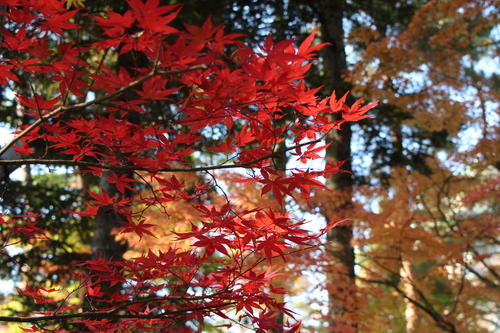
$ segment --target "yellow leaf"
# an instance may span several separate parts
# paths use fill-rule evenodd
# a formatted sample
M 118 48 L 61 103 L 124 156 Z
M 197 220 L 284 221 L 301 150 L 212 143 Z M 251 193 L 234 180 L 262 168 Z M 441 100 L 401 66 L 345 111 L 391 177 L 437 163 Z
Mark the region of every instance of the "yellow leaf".
M 80 7 L 84 7 L 84 4 L 85 0 L 67 0 L 66 4 L 66 8 L 68 8 L 68 9 L 72 6 L 74 6 L 76 8 Z

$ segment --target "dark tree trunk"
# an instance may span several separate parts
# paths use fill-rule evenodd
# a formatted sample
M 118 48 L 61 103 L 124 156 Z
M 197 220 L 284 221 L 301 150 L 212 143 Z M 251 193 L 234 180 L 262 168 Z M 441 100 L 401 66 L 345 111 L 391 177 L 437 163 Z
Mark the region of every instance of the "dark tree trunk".
M 285 141 L 283 141 L 276 145 L 275 151 L 281 151 L 277 156 L 273 157 L 273 164 L 277 171 L 284 176 L 286 172 L 286 167 L 288 159 L 285 151 L 286 147 Z M 276 318 L 276 327 L 272 331 L 272 333 L 279 333 L 284 332 L 285 316 L 283 312 L 279 312 Z M 281 288 L 287 290 L 287 282 L 288 280 L 286 275 L 276 276 L 278 277 L 273 278 L 272 283 L 274 287 Z M 272 294 L 275 301 L 279 303 L 284 303 L 285 299 L 284 295 L 279 293 L 275 293 L 277 294 Z M 283 214 L 286 210 L 284 204 L 280 209 Z M 274 126 L 279 126 L 281 121 L 276 121 Z M 281 258 L 276 258 L 277 262 L 281 260 Z
M 354 250 L 352 245 L 353 229 L 351 224 L 334 227 L 327 233 L 329 262 L 327 270 L 327 277 L 329 300 L 329 319 L 330 332 L 357 332 L 356 315 L 357 306 L 354 264 L 355 266 Z M 319 0 L 314 2 L 315 11 L 320 24 L 322 41 L 331 44 L 323 48 L 321 55 L 324 67 L 324 77 L 325 86 L 336 91 L 337 96 L 341 96 L 349 89 L 349 85 L 343 80 L 343 75 L 347 68 L 346 56 L 344 46 L 344 31 L 343 24 L 345 0 Z M 350 210 L 352 206 L 352 193 L 353 179 L 350 173 L 337 173 L 327 180 L 328 187 L 342 194 L 336 196 L 331 203 L 324 204 L 334 207 L 324 211 L 325 218 L 329 221 L 333 217 L 337 219 L 350 216 Z M 326 151 L 326 158 L 335 162 L 347 160 L 342 169 L 352 172 L 351 157 L 351 145 L 352 131 L 349 123 L 344 123 L 340 131 L 332 131 L 326 139 L 333 142 Z
M 112 234 L 113 229 L 120 227 L 120 222 L 124 222 L 124 216 L 119 213 L 116 207 L 110 205 L 101 207 L 98 211 L 95 223 L 93 245 L 93 251 L 94 257 L 98 257 L 115 261 L 120 261 L 126 249 L 125 245 L 121 244 L 115 240 L 115 235 Z M 100 180 L 100 186 L 101 190 L 107 193 L 111 198 L 119 193 L 114 185 L 108 182 L 109 172 L 102 173 Z
M 123 210 L 128 208 L 107 205 L 99 208 L 95 222 L 94 235 L 92 247 L 94 258 L 100 258 L 112 261 L 121 261 L 124 254 L 127 248 L 126 244 L 118 242 L 115 238 L 114 230 L 120 227 L 122 222 L 128 222 Z M 128 69 L 131 75 L 135 74 L 132 68 L 148 66 L 143 55 L 131 52 L 118 56 L 117 69 L 121 67 Z M 125 190 L 123 194 L 119 192 L 115 186 L 108 181 L 110 175 L 109 171 L 102 173 L 99 180 L 100 189 L 105 192 L 111 197 L 117 196 L 118 201 L 125 198 L 130 198 L 133 193 L 129 190 Z M 112 293 L 119 292 L 122 287 L 120 284 L 115 284 L 112 288 L 106 283 L 101 286 L 101 290 L 105 292 Z M 140 121 L 139 115 L 134 111 L 130 110 L 127 115 L 127 120 L 132 123 L 138 124 Z M 135 99 L 136 95 L 133 91 L 129 91 L 121 95 L 121 99 L 125 101 Z M 113 171 L 132 179 L 135 175 L 130 171 Z M 93 300 L 95 306 L 98 300 Z

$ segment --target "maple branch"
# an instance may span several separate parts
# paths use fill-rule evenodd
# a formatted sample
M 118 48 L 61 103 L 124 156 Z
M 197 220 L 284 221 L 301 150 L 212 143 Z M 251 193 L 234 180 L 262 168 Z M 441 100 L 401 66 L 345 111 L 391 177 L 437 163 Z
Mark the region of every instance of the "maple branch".
M 496 289 L 500 288 L 500 284 L 497 283 L 491 279 L 485 276 L 479 272 L 474 268 L 465 262 L 463 264 L 465 268 L 478 278 L 480 280 L 488 286 L 492 288 Z
M 83 108 L 106 101 L 115 97 L 130 89 L 135 87 L 147 80 L 158 74 L 163 75 L 179 74 L 182 73 L 202 69 L 207 69 L 206 65 L 202 64 L 182 69 L 166 71 L 154 69 L 148 74 L 126 85 L 107 95 L 96 98 L 90 101 L 69 105 L 60 106 L 37 119 L 36 121 L 22 131 L 5 145 L 5 146 L 0 149 L 0 156 L 2 156 L 8 149 L 38 126 L 44 121 L 59 114 L 64 112 Z
M 275 151 L 272 153 L 241 164 L 224 164 L 202 167 L 180 168 L 159 168 L 155 170 L 144 167 L 136 167 L 128 165 L 110 165 L 91 162 L 55 159 L 40 159 L 34 158 L 30 159 L 0 160 L 0 165 L 30 165 L 34 164 L 47 165 L 61 165 L 70 166 L 93 167 L 110 170 L 148 171 L 165 172 L 194 172 L 238 168 L 250 168 L 252 165 L 280 154 L 300 147 L 316 143 L 322 140 L 323 138 L 315 140 L 289 147 L 285 149 Z
M 151 302 L 175 301 L 197 301 L 215 297 L 229 292 L 227 290 L 223 290 L 209 295 L 188 297 L 182 296 L 170 296 L 154 297 L 150 297 L 142 299 L 134 300 L 118 305 L 111 310 L 116 311 L 130 305 Z
M 448 313 L 449 315 L 455 313 L 456 309 L 457 310 L 459 303 L 459 301 L 462 295 L 465 288 L 465 283 L 467 271 L 462 265 L 461 270 L 461 275 L 459 288 L 455 296 L 455 297 L 452 308 Z
M 438 327 L 447 332 L 456 333 L 456 329 L 454 324 L 448 320 L 437 310 L 435 308 L 420 289 L 415 285 L 414 281 L 408 280 L 416 292 L 421 301 L 422 302 L 407 295 L 406 292 L 399 287 L 398 284 L 391 280 L 381 280 L 369 279 L 357 277 L 363 281 L 370 283 L 383 284 L 391 287 L 404 298 L 429 315 L 434 321 Z M 391 274 L 400 275 L 376 260 L 373 262 L 379 267 Z M 372 271 L 372 270 L 363 265 L 360 264 L 360 268 L 361 267 L 368 271 Z
M 429 315 L 436 322 L 437 326 L 445 331 L 449 332 L 456 333 L 456 329 L 454 324 L 449 321 L 445 320 L 442 315 L 432 308 L 428 308 L 424 305 L 409 296 L 402 290 L 390 280 L 377 280 L 375 279 L 359 278 L 363 281 L 369 283 L 380 284 L 385 285 L 391 287 L 399 294 L 404 298 Z
M 32 323 L 55 320 L 64 320 L 81 318 L 82 319 L 87 318 L 100 319 L 104 318 L 113 319 L 129 319 L 133 318 L 138 319 L 165 319 L 176 318 L 168 315 L 174 315 L 189 312 L 220 308 L 236 304 L 238 302 L 229 302 L 223 304 L 192 307 L 182 310 L 175 310 L 171 311 L 162 309 L 165 313 L 152 315 L 148 314 L 116 314 L 114 313 L 120 309 L 117 308 L 110 310 L 98 312 L 86 312 L 67 314 L 48 315 L 36 317 L 0 316 L 0 321 L 9 322 L 19 322 Z

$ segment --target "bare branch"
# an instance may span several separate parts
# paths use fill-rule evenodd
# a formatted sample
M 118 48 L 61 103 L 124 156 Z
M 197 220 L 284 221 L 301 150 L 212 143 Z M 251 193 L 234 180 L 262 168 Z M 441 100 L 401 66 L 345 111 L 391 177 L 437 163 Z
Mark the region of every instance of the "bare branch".
M 170 311 L 166 310 L 162 310 L 166 313 L 158 314 L 115 314 L 120 308 L 104 311 L 86 312 L 67 314 L 61 314 L 49 315 L 34 317 L 1 316 L 0 317 L 0 321 L 9 322 L 20 322 L 33 323 L 56 320 L 66 320 L 82 318 L 103 319 L 125 319 L 129 318 L 142 319 L 168 319 L 177 314 L 181 314 L 194 311 L 199 311 L 217 308 L 221 308 L 236 304 L 237 302 L 222 303 L 224 304 L 202 306 L 198 307 L 190 307 L 186 309 Z

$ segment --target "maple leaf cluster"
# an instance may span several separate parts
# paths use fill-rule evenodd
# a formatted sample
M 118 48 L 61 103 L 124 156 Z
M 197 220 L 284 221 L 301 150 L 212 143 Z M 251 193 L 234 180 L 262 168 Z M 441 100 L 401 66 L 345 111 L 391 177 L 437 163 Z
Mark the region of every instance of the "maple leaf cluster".
M 150 250 L 137 257 L 118 261 L 102 257 L 80 263 L 74 273 L 85 292 L 84 298 L 100 300 L 87 311 L 79 312 L 63 302 L 56 310 L 14 321 L 35 323 L 28 331 L 44 331 L 36 323 L 52 320 L 66 320 L 92 331 L 118 332 L 143 331 L 175 331 L 179 321 L 202 324 L 205 318 L 228 318 L 228 311 L 235 311 L 239 319 L 252 323 L 257 331 L 271 330 L 277 312 L 292 313 L 271 297 L 273 270 L 261 268 L 261 263 L 285 256 L 288 250 L 309 244 L 320 236 L 305 231 L 302 227 L 305 221 L 296 221 L 286 213 L 267 209 L 240 210 L 230 202 L 220 206 L 210 204 L 202 199 L 211 185 L 206 179 L 190 189 L 175 176 L 175 172 L 197 172 L 204 176 L 221 169 L 244 168 L 249 171 L 240 183 L 263 183 L 262 193 L 270 192 L 280 205 L 297 191 L 307 199 L 312 188 L 325 188 L 319 179 L 340 171 L 340 165 L 327 164 L 325 170 L 294 169 L 289 172 L 275 171 L 272 161 L 276 154 L 292 151 L 303 164 L 316 157 L 327 145 L 317 146 L 330 130 L 339 129 L 343 122 L 363 119 L 374 104 L 361 107 L 360 100 L 350 107 L 345 104 L 345 96 L 338 101 L 334 95 L 325 99 L 316 98 L 317 89 L 307 88 L 303 81 L 321 45 L 312 46 L 314 32 L 296 49 L 293 40 L 274 43 L 270 36 L 258 51 L 245 46 L 236 34 L 227 34 L 208 20 L 200 27 L 186 25 L 183 31 L 171 25 L 180 9 L 179 5 L 160 5 L 158 0 L 128 0 L 129 9 L 120 13 L 110 11 L 101 15 L 66 8 L 62 1 L 2 0 L 3 34 L 0 84 L 12 87 L 15 82 L 45 79 L 58 88 L 52 95 L 33 90 L 31 95 L 16 95 L 17 101 L 31 121 L 18 130 L 14 139 L 0 150 L 0 156 L 11 146 L 27 160 L 42 164 L 78 166 L 81 172 L 96 176 L 107 174 L 107 180 L 116 187 L 118 195 L 86 188 L 89 200 L 84 211 L 68 211 L 73 214 L 92 218 L 104 209 L 115 211 L 123 220 L 117 232 L 154 236 L 155 224 L 168 223 L 167 211 L 162 221 L 148 219 L 144 212 L 169 202 L 188 201 L 200 217 L 188 232 L 173 232 L 177 240 L 190 243 L 188 251 L 173 246 L 163 251 Z M 141 55 L 142 66 L 116 68 L 91 56 L 106 53 Z M 21 293 L 32 297 L 38 302 L 45 302 L 57 290 L 28 285 Z M 200 156 L 209 156 L 220 164 L 195 164 L 190 157 L 195 152 Z M 41 234 L 40 225 L 25 223 L 19 233 Z M 81 30 L 94 37 L 84 40 L 71 40 L 74 30 Z M 149 195 L 136 189 L 146 183 L 158 184 Z M 275 150 L 286 138 L 293 145 L 280 153 Z M 123 286 L 119 291 L 107 291 L 102 284 Z M 160 116 L 152 107 L 161 102 L 165 111 Z M 36 151 L 36 142 L 45 142 L 45 152 Z M 123 171 L 136 172 L 137 178 L 126 175 Z M 80 26 L 78 17 L 89 23 Z M 144 207 L 139 213 L 130 207 Z M 298 330 L 298 325 L 290 324 L 291 330 Z M 332 117 L 340 111 L 343 117 Z

